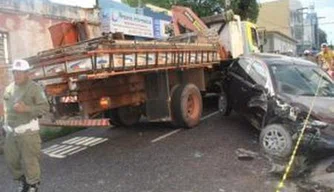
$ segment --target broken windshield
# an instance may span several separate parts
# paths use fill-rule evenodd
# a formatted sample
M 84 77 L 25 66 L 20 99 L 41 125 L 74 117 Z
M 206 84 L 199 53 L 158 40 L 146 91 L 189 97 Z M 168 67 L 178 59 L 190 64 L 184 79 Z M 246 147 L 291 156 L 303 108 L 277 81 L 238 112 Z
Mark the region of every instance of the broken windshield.
M 312 66 L 290 65 L 273 65 L 271 67 L 274 76 L 274 80 L 276 81 L 278 92 L 294 95 L 303 96 L 315 96 L 319 84 L 319 91 L 318 96 L 323 97 L 334 97 L 334 87 L 333 82 L 327 74 L 321 69 L 317 67 Z

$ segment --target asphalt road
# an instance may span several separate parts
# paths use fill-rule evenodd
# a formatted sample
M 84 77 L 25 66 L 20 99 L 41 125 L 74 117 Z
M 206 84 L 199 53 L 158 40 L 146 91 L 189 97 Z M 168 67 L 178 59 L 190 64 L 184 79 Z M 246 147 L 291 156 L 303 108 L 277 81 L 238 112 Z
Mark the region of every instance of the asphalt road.
M 242 161 L 237 159 L 236 150 L 242 148 L 256 152 L 260 150 L 257 142 L 259 133 L 242 118 L 235 114 L 225 118 L 216 113 L 214 99 L 206 99 L 204 115 L 206 117 L 198 127 L 188 130 L 174 128 L 166 123 L 143 123 L 130 128 L 92 129 L 87 129 L 68 136 L 51 141 L 43 144 L 44 152 L 42 158 L 42 164 L 43 178 L 41 188 L 41 192 L 266 192 L 275 191 L 275 178 L 268 174 L 269 162 L 260 154 L 252 161 Z M 5 165 L 3 156 L 0 156 L 0 192 L 14 191 L 15 186 Z M 85 146 L 71 153 L 67 153 L 63 145 L 71 144 Z M 52 155 L 52 150 L 60 146 L 60 155 Z M 90 141 L 98 141 L 92 145 L 88 145 Z M 75 140 L 82 141 L 75 144 Z

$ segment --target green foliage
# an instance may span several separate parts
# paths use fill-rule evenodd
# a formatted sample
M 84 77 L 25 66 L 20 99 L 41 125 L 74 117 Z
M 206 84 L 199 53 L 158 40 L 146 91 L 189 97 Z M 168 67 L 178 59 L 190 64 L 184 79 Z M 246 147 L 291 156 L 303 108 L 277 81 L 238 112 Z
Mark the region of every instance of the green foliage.
M 128 4 L 134 7 L 138 7 L 140 3 L 143 5 L 149 3 L 163 8 L 170 9 L 172 5 L 180 5 L 185 6 L 190 8 L 201 17 L 208 16 L 215 14 L 215 12 L 220 12 L 225 6 L 225 0 L 123 0 L 123 2 Z M 240 15 L 242 20 L 249 20 L 253 22 L 256 22 L 259 12 L 259 6 L 256 0 L 231 0 L 231 9 L 233 9 L 234 13 Z
M 322 43 L 327 43 L 327 36 L 326 32 L 319 28 L 319 45 L 318 46 L 320 47 Z
M 241 19 L 244 20 L 249 20 L 255 23 L 257 20 L 259 13 L 259 5 L 257 2 L 257 0 L 229 0 L 231 1 L 231 5 L 230 7 L 234 12 L 235 14 L 240 15 Z M 225 5 L 225 0 L 221 0 L 223 1 L 223 5 Z

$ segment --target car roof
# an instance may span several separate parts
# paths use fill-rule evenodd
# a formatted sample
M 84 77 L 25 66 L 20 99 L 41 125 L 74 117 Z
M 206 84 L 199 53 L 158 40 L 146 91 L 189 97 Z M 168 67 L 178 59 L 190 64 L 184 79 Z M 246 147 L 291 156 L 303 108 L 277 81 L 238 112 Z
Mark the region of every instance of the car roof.
M 241 56 L 245 58 L 250 58 L 257 59 L 262 61 L 268 65 L 293 65 L 312 66 L 317 66 L 317 64 L 307 60 L 300 58 L 287 56 L 283 55 L 266 53 L 256 53 L 252 54 Z

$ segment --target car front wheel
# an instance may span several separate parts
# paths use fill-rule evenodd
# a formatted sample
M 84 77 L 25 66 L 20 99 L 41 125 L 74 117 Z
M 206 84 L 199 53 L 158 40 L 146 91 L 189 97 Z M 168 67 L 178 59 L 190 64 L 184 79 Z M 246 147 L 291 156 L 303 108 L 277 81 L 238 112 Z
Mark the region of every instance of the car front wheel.
M 293 147 L 293 143 L 291 135 L 287 129 L 281 125 L 277 124 L 267 125 L 261 132 L 260 137 L 260 143 L 261 147 L 265 153 L 273 157 L 277 157 L 284 158 L 288 157 L 292 152 Z

